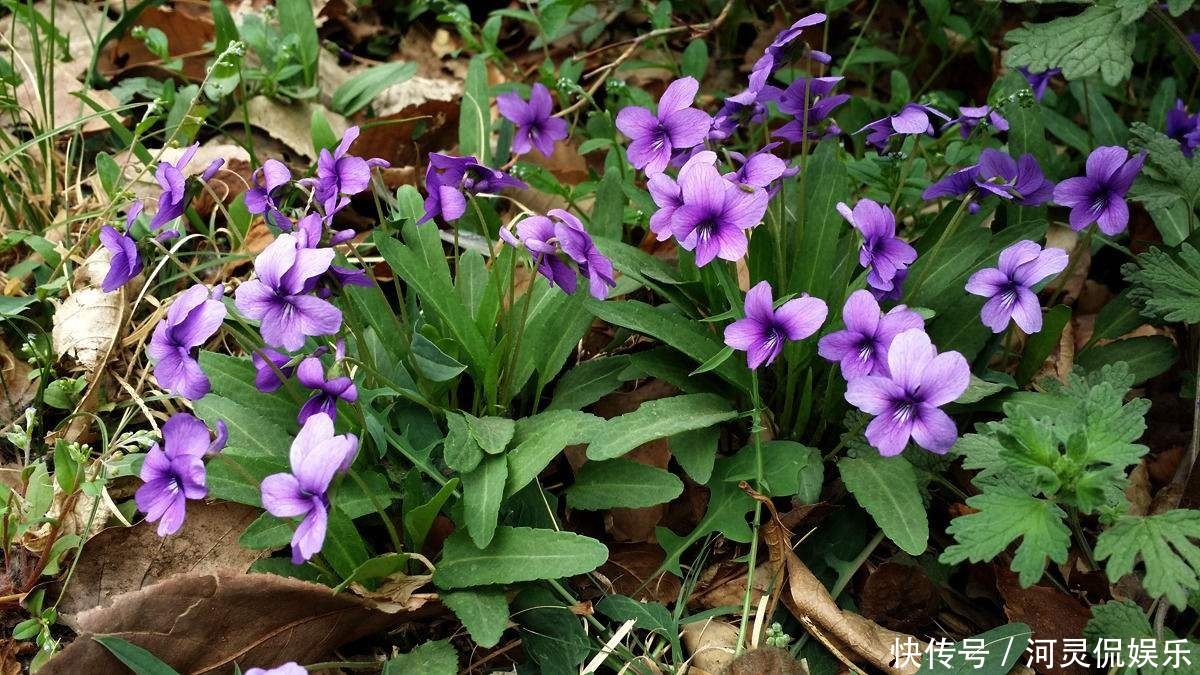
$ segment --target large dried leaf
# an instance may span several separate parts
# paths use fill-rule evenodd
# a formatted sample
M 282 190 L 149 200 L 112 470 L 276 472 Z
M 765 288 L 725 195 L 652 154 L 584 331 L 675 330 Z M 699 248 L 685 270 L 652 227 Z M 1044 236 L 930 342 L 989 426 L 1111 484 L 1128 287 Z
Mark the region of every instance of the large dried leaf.
M 328 587 L 273 575 L 220 572 L 182 575 L 115 598 L 111 606 L 88 611 L 78 616 L 79 638 L 40 670 L 41 675 L 64 675 L 123 672 L 118 661 L 92 637 L 102 635 L 114 635 L 143 648 L 183 674 L 233 673 L 235 662 L 243 667 L 288 662 L 311 663 L 320 661 L 342 645 L 428 615 L 432 611 L 388 614 L 369 602 L 348 594 L 334 594 Z
M 135 591 L 180 573 L 245 572 L 253 562 L 268 552 L 242 548 L 238 542 L 239 536 L 260 513 L 258 509 L 234 503 L 209 503 L 198 501 L 189 503 L 187 518 L 182 529 L 174 535 L 164 538 L 158 536 L 155 523 L 143 522 L 133 527 L 116 527 L 105 530 L 87 542 L 59 608 L 64 623 L 76 628 L 76 614 L 95 608 L 108 606 L 116 596 Z

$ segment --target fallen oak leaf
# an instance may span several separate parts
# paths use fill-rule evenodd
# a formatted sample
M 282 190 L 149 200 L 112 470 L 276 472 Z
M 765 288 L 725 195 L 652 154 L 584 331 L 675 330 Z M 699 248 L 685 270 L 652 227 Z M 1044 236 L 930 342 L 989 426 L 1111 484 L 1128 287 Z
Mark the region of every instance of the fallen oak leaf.
M 349 594 L 334 594 L 323 585 L 267 574 L 214 573 L 184 574 L 115 598 L 111 606 L 87 611 L 78 616 L 79 638 L 47 663 L 40 672 L 44 675 L 121 672 L 120 663 L 92 637 L 114 635 L 149 651 L 178 671 L 198 675 L 206 673 L 232 673 L 236 664 L 315 663 L 343 645 L 404 623 L 433 616 L 440 608 L 389 614 L 372 603 Z

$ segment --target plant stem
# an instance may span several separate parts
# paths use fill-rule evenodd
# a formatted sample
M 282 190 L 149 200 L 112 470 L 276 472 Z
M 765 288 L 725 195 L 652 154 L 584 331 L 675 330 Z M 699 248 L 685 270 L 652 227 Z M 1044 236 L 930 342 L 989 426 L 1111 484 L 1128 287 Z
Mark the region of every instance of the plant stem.
M 746 638 L 754 587 L 753 582 L 756 568 L 759 533 L 762 511 L 762 503 L 755 499 L 755 505 L 745 590 L 741 617 L 735 651 L 735 657 L 743 651 Z M 752 416 L 752 441 L 755 457 L 755 490 L 763 492 L 763 463 L 761 441 L 761 403 L 757 371 L 751 368 L 751 391 L 753 411 Z
M 848 53 L 837 72 L 839 75 L 843 74 L 845 66 L 852 63 L 852 59 L 863 36 L 866 32 L 880 3 L 879 0 L 875 0 L 872 5 L 862 25 L 862 27 L 856 36 Z
M 362 489 L 364 494 L 367 496 L 376 512 L 382 521 L 387 531 L 395 552 L 399 553 L 404 550 L 402 541 L 392 521 L 387 515 L 384 507 L 370 488 L 354 469 L 349 469 L 348 474 L 353 481 Z
M 933 263 L 946 241 L 952 237 L 961 223 L 969 205 L 975 194 L 973 189 L 963 197 L 957 210 L 949 223 L 931 250 L 926 256 L 927 260 L 921 274 L 917 279 L 907 295 L 912 302 L 918 298 L 918 292 L 931 271 Z

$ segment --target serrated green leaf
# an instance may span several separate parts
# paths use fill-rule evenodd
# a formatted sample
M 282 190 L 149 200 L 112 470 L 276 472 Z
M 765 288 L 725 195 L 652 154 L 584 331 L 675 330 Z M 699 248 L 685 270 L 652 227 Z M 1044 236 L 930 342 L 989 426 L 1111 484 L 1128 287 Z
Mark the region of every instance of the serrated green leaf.
M 446 411 L 446 418 L 448 430 L 443 445 L 443 458 L 448 467 L 463 474 L 475 469 L 483 457 L 483 453 L 471 432 L 464 414 L 452 411 Z
M 1133 570 L 1136 562 L 1140 559 L 1145 567 L 1143 587 L 1152 597 L 1165 597 L 1175 608 L 1184 609 L 1190 592 L 1200 588 L 1200 548 L 1191 540 L 1200 539 L 1200 510 L 1175 510 L 1155 515 L 1139 517 L 1126 516 L 1120 519 L 1110 528 L 1101 533 L 1096 543 L 1095 554 L 1097 560 L 1107 560 L 1105 572 L 1113 583 Z
M 508 603 L 503 588 L 480 588 L 452 591 L 441 594 L 441 601 L 450 608 L 468 631 L 473 641 L 481 647 L 490 648 L 498 644 L 507 625 L 509 617 Z
M 978 512 L 953 519 L 946 531 L 958 542 L 945 550 L 939 560 L 946 564 L 957 564 L 967 560 L 974 562 L 990 560 L 1002 552 L 1014 541 L 1021 539 L 1010 568 L 1018 573 L 1021 586 L 1027 587 L 1035 583 L 1042 577 L 1048 559 L 1057 563 L 1066 562 L 1070 540 L 1070 529 L 1063 523 L 1067 513 L 1052 502 L 1008 489 L 997 488 L 968 499 L 966 503 Z
M 859 503 L 872 517 L 887 536 L 903 550 L 913 556 L 921 555 L 927 547 L 929 534 L 928 521 L 915 472 L 911 464 L 902 457 L 883 457 L 876 454 L 865 453 L 860 457 L 839 459 L 838 469 L 847 488 Z
M 508 473 L 508 465 L 504 456 L 488 456 L 473 470 L 462 475 L 464 517 L 467 529 L 477 547 L 484 548 L 490 542 L 497 524 L 506 481 Z
M 499 526 L 489 545 L 483 549 L 476 547 L 464 531 L 456 531 L 445 541 L 442 558 L 437 565 L 433 581 L 441 588 L 447 589 L 510 583 L 543 579 L 556 579 L 592 571 L 604 563 L 608 555 L 608 549 L 599 541 L 569 532 L 517 527 Z
M 584 510 L 599 510 L 613 508 L 641 508 L 670 501 L 682 494 L 683 484 L 676 476 L 660 468 L 624 459 L 613 459 L 605 461 L 588 461 L 579 470 L 575 482 L 566 492 L 568 507 Z
M 425 675 L 457 675 L 459 669 L 457 652 L 448 640 L 426 642 L 408 652 L 392 658 L 385 662 L 382 671 L 382 675 L 406 675 L 412 673 L 421 673 Z
M 1164 627 L 1161 636 L 1156 633 L 1142 609 L 1132 601 L 1110 601 L 1091 607 L 1092 617 L 1084 628 L 1083 635 L 1089 640 L 1088 650 L 1094 654 L 1100 654 L 1101 640 L 1118 641 L 1122 646 L 1137 643 L 1144 654 L 1156 653 L 1158 658 L 1146 660 L 1137 671 L 1142 675 L 1195 675 L 1200 672 L 1200 645 L 1190 640 L 1180 640 L 1170 628 Z M 1153 649 L 1145 646 L 1147 642 L 1154 642 Z M 1124 672 L 1133 672 L 1131 668 Z
M 466 421 L 471 433 L 480 448 L 489 454 L 493 455 L 503 453 L 512 439 L 515 432 L 515 424 L 513 420 L 506 418 L 490 416 L 478 418 L 467 414 Z
M 1140 307 L 1143 315 L 1169 321 L 1180 321 L 1191 324 L 1200 323 L 1200 252 L 1185 242 L 1178 252 L 1178 261 L 1168 253 L 1155 247 L 1137 256 L 1136 263 L 1124 266 L 1122 271 L 1126 279 L 1135 285 L 1129 293 L 1130 300 Z
M 602 431 L 589 445 L 587 455 L 589 459 L 604 460 L 622 456 L 648 441 L 673 435 L 685 431 L 709 427 L 735 417 L 737 413 L 725 398 L 711 394 L 686 394 L 678 396 L 644 402 L 638 409 L 609 420 L 604 423 Z
M 1120 7 L 1096 5 L 1087 8 L 1078 15 L 1062 17 L 1040 24 L 1025 24 L 1020 28 L 1010 31 L 1004 39 L 1012 45 L 1006 55 L 1006 63 L 1012 67 L 1025 66 L 1036 73 L 1053 68 L 1061 68 L 1063 76 L 1069 80 L 1077 80 L 1099 73 L 1107 85 L 1116 86 L 1129 77 L 1131 72 L 1135 32 L 1134 27 L 1123 24 Z

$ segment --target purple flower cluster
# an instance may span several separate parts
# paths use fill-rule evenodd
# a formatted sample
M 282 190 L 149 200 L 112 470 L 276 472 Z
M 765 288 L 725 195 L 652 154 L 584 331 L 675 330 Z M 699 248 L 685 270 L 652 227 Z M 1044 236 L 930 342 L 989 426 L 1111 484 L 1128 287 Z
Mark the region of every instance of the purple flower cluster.
M 921 196 L 925 199 L 963 196 L 973 191 L 977 194 L 985 192 L 1023 206 L 1038 206 L 1050 200 L 1056 186 L 1046 178 L 1040 166 L 1031 154 L 1023 154 L 1018 161 L 1002 151 L 989 148 L 981 153 L 978 163 L 955 172 L 929 186 Z
M 314 293 L 320 280 L 330 269 L 334 256 L 333 248 L 305 248 L 294 234 L 286 233 L 276 238 L 254 261 L 256 278 L 239 286 L 235 294 L 235 305 L 244 316 L 260 321 L 260 330 L 267 345 L 294 351 L 302 347 L 307 337 L 333 335 L 341 328 L 342 312 L 326 299 Z
M 1131 158 L 1126 149 L 1118 146 L 1102 146 L 1092 151 L 1086 162 L 1085 175 L 1064 180 L 1053 191 L 1054 202 L 1070 208 L 1069 223 L 1072 229 L 1079 231 L 1094 222 L 1105 235 L 1114 236 L 1124 231 L 1128 224 L 1129 212 L 1125 197 L 1145 162 L 1146 150 Z
M 1041 330 L 1043 319 L 1040 305 L 1032 287 L 1044 280 L 1063 271 L 1068 263 L 1068 256 L 1065 251 L 1055 248 L 1042 249 L 1036 242 L 1023 240 L 1011 245 L 1000 253 L 997 268 L 985 268 L 974 273 L 968 281 L 965 288 L 970 293 L 988 298 L 981 311 L 982 322 L 996 333 L 1004 332 L 1012 319 L 1026 334 L 1034 334 Z
M 316 177 L 302 180 L 301 184 L 311 188 L 315 201 L 322 206 L 327 219 L 350 202 L 348 198 L 364 191 L 369 187 L 372 169 L 389 167 L 389 163 L 385 160 L 377 158 L 366 159 L 349 154 L 349 148 L 361 133 L 357 126 L 349 127 L 332 153 L 326 149 L 321 150 L 318 157 Z
M 152 218 L 149 226 L 152 231 L 157 231 L 183 215 L 194 190 L 189 188 L 187 177 L 183 171 L 199 149 L 198 143 L 187 148 L 175 163 L 161 162 L 156 169 L 155 178 L 162 190 L 159 198 L 157 211 Z M 201 181 L 206 182 L 212 178 L 224 163 L 224 159 L 215 159 L 202 172 Z
M 225 319 L 228 310 L 221 299 L 225 290 L 219 285 L 210 290 L 202 284 L 196 284 L 178 296 L 169 308 L 165 316 L 156 326 L 146 351 L 155 360 L 154 375 L 159 385 L 169 393 L 191 400 L 198 400 L 210 391 L 210 381 L 201 368 L 196 356 L 199 347 L 215 334 Z
M 335 474 L 347 471 L 357 455 L 359 438 L 352 434 L 335 435 L 332 419 L 326 413 L 318 412 L 307 418 L 301 430 L 293 441 L 289 453 L 290 472 L 273 474 L 264 479 L 261 487 L 263 507 L 274 516 L 282 518 L 303 517 L 292 538 L 292 562 L 300 565 L 321 550 L 326 534 L 330 504 L 327 493 Z
M 529 186 L 501 171 L 484 166 L 473 156 L 457 157 L 430 152 L 426 178 L 427 197 L 424 202 L 424 213 L 418 224 L 438 218 L 448 222 L 456 221 L 465 214 L 467 206 L 467 196 L 482 193 L 494 193 L 506 188 L 525 189 Z
M 226 445 L 227 429 L 223 422 L 218 421 L 216 438 L 211 440 L 208 427 L 190 414 L 179 413 L 172 416 L 162 427 L 162 444 L 155 443 L 146 454 L 140 474 L 143 483 L 135 494 L 135 502 L 139 510 L 145 513 L 147 522 L 158 522 L 158 536 L 166 536 L 176 533 L 181 527 L 186 515 L 186 501 L 204 498 L 207 494 L 204 457 L 218 452 Z
M 736 350 L 746 352 L 748 368 L 755 369 L 762 365 L 770 365 L 781 353 L 787 341 L 798 341 L 813 335 L 825 321 L 827 314 L 827 305 L 822 299 L 806 296 L 789 300 L 776 309 L 770 284 L 763 280 L 747 292 L 744 303 L 744 317 L 725 327 L 724 340 L 726 345 Z
M 577 287 L 577 272 L 587 280 L 589 293 L 598 300 L 604 300 L 615 285 L 612 262 L 601 253 L 579 219 L 563 209 L 551 209 L 547 215 L 523 218 L 516 226 L 516 235 L 507 229 L 500 230 L 500 237 L 511 246 L 518 248 L 523 247 L 533 256 L 539 274 L 568 294 L 573 294 Z
M 859 250 L 859 263 L 868 270 L 867 283 L 878 299 L 894 299 L 899 297 L 901 285 L 907 275 L 908 267 L 917 259 L 917 253 L 911 245 L 896 236 L 896 224 L 894 215 L 887 207 L 869 199 L 861 199 L 852 210 L 845 203 L 838 203 L 836 209 L 862 236 L 863 242 Z

